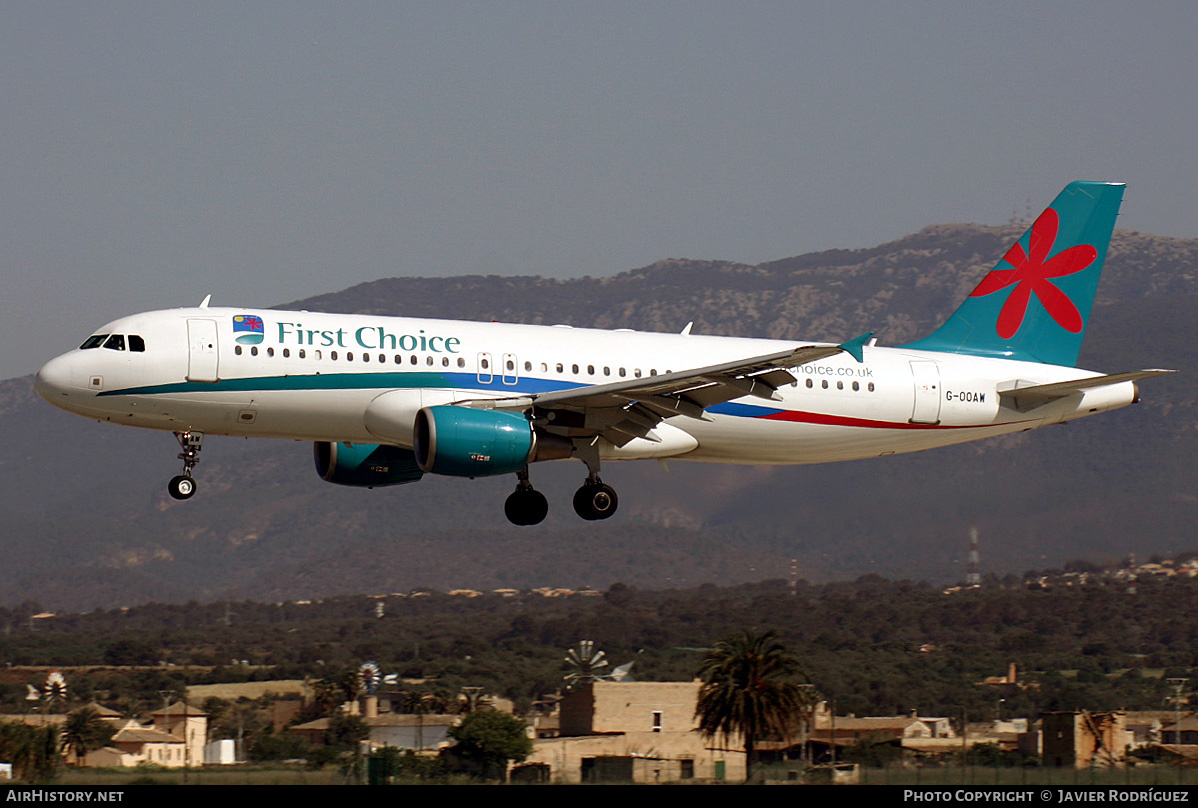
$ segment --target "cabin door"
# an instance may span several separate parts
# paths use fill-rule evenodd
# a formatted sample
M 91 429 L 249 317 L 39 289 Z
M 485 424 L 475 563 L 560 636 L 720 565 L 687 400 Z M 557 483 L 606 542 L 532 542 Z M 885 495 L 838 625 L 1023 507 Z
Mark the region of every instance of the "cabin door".
M 189 347 L 189 362 L 187 380 L 194 382 L 218 382 L 218 350 L 217 325 L 214 320 L 200 319 L 187 320 Z
M 938 424 L 939 420 L 941 399 L 938 366 L 934 361 L 910 361 L 914 385 L 914 402 L 910 422 L 918 424 Z

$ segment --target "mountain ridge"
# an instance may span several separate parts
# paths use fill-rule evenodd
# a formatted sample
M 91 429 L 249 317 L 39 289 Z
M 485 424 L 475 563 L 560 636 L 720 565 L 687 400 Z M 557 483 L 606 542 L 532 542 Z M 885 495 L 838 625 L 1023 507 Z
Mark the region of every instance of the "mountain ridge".
M 1144 404 L 1070 426 L 900 457 L 823 466 L 764 468 L 678 464 L 605 464 L 604 477 L 627 495 L 611 524 L 584 524 L 573 518 L 568 498 L 584 475 L 581 464 L 536 465 L 531 472 L 552 505 L 545 526 L 523 530 L 505 525 L 499 508 L 513 483 L 507 478 L 473 481 L 428 477 L 414 485 L 369 491 L 329 486 L 315 477 L 308 444 L 213 438 L 197 471 L 202 494 L 186 504 L 168 500 L 163 485 L 177 470 L 174 441 L 166 434 L 96 425 L 53 409 L 35 397 L 30 377 L 0 382 L 0 524 L 2 548 L 15 563 L 0 566 L 0 603 L 30 599 L 64 609 L 237 596 L 280 600 L 367 591 L 405 591 L 414 587 L 606 586 L 618 580 L 639 587 L 743 582 L 785 576 L 794 557 L 803 577 L 819 582 L 877 572 L 893 577 L 947 581 L 961 576 L 968 527 L 981 525 L 985 568 L 1009 573 L 1079 557 L 1183 552 L 1195 514 L 1193 455 L 1198 439 L 1193 373 L 1198 363 L 1192 341 L 1180 338 L 1198 301 L 1198 241 L 1116 230 L 1080 364 L 1111 372 L 1149 366 L 1178 367 L 1187 373 L 1143 383 Z M 1024 226 L 936 225 L 876 247 L 815 253 L 754 265 L 670 258 L 605 278 L 554 280 L 537 277 L 386 278 L 278 307 L 283 308 L 674 331 L 693 320 L 695 333 L 836 341 L 873 329 L 885 345 L 905 342 L 931 331 L 964 298 Z

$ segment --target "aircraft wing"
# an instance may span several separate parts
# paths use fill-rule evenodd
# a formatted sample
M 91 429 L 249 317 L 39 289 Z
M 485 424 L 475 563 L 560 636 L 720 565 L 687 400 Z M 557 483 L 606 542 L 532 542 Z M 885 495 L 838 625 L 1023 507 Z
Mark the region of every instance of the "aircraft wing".
M 679 415 L 710 421 L 705 409 L 747 395 L 769 400 L 781 400 L 776 388 L 796 380 L 788 369 L 844 352 L 862 361 L 862 347 L 871 333 L 839 345 L 808 345 L 781 352 L 648 377 L 508 398 L 471 400 L 459 404 L 480 408 L 510 410 L 532 410 L 538 418 L 544 417 L 547 425 L 574 437 L 599 434 L 619 447 L 638 437 L 658 442 L 651 431 L 661 420 Z
M 1024 413 L 1058 399 L 1090 389 L 1172 373 L 1177 371 L 1162 369 L 1145 369 L 1068 381 L 1022 387 L 1015 382 L 1013 387 L 998 390 L 1000 397 L 1005 405 Z

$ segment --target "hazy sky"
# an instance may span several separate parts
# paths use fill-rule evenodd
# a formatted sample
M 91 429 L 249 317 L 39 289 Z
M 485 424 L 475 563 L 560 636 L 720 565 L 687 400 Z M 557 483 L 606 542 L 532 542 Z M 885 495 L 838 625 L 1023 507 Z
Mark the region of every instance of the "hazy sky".
M 536 274 L 559 277 L 612 274 L 670 257 L 760 262 L 827 248 L 871 246 L 945 220 L 1002 223 L 1031 203 L 1037 212 L 1071 179 L 1128 181 L 1120 227 L 1193 238 L 1198 204 L 1198 3 L 731 2 L 106 2 L 0 3 L 0 338 L 0 379 L 30 373 L 111 318 L 142 310 L 195 304 L 210 292 L 216 305 L 269 305 L 395 275 Z

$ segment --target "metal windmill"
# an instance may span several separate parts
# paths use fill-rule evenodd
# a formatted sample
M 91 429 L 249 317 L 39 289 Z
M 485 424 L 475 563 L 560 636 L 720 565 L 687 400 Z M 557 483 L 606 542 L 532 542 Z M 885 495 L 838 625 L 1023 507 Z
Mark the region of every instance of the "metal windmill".
M 375 694 L 380 683 L 381 676 L 379 667 L 375 661 L 366 661 L 359 667 L 358 676 L 361 689 L 366 695 L 371 696 Z
M 60 705 L 66 701 L 68 690 L 66 681 L 60 671 L 52 671 L 48 676 L 42 692 L 47 702 L 47 708 L 52 709 L 56 704 Z
M 572 648 L 568 652 L 565 658 L 566 663 L 570 666 L 570 670 L 564 678 L 568 688 L 599 681 L 603 681 L 609 678 L 602 670 L 610 664 L 606 661 L 604 652 L 595 650 L 593 640 L 581 640 Z

